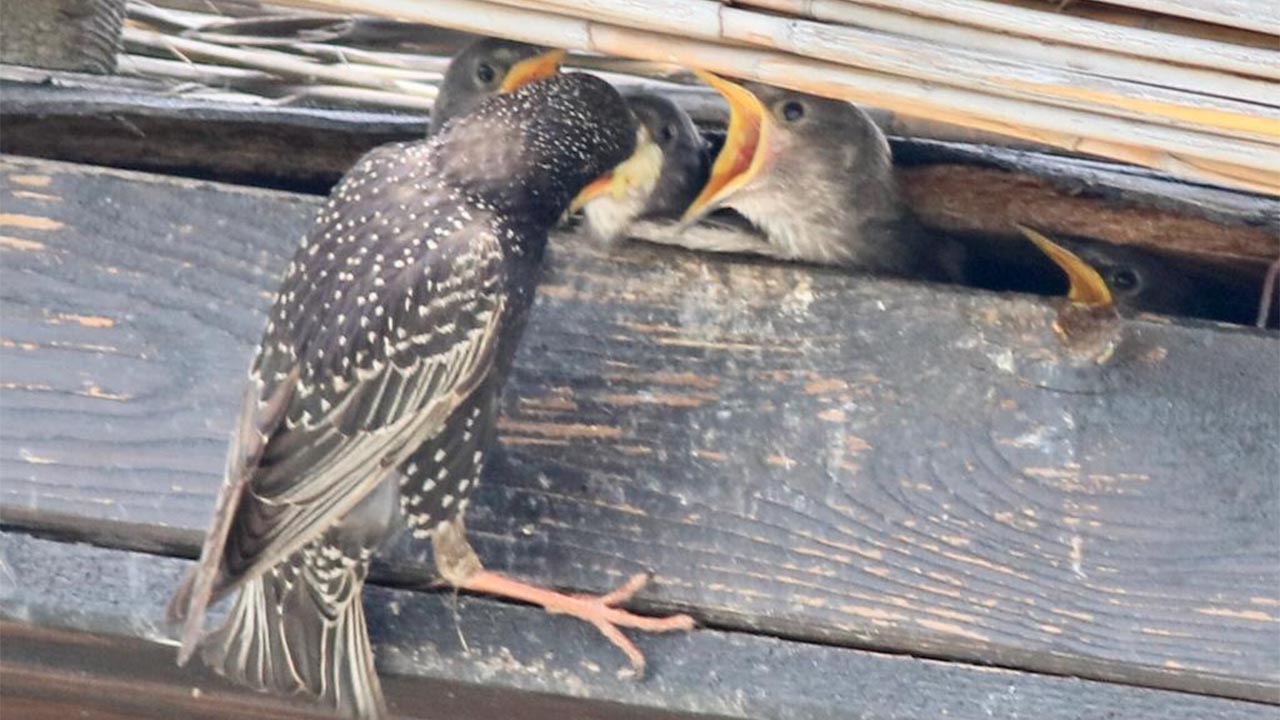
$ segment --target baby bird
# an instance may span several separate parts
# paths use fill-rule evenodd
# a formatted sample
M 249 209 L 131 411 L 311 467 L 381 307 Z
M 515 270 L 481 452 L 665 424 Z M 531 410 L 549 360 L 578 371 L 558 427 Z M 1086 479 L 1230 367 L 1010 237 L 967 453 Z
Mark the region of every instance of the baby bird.
M 963 264 L 960 247 L 934 240 L 918 228 L 900 200 L 890 148 L 883 133 L 865 112 L 849 103 L 757 83 L 736 84 L 704 72 L 698 73 L 730 102 L 730 119 L 726 140 L 711 169 L 709 179 L 683 215 L 683 232 L 672 237 L 672 243 L 705 249 L 750 253 L 902 276 L 935 279 L 958 279 Z M 694 223 L 720 207 L 734 209 L 758 229 L 758 234 L 737 233 L 723 246 L 687 242 L 680 238 L 697 236 Z
M 650 158 L 650 162 L 661 162 L 655 184 L 632 183 L 627 187 L 614 186 L 626 192 L 605 194 L 598 185 L 582 195 L 584 215 L 588 229 L 597 238 L 608 241 L 626 234 L 635 234 L 637 222 L 655 226 L 649 232 L 674 229 L 678 220 L 705 183 L 710 170 L 711 156 L 708 145 L 687 113 L 669 98 L 650 93 L 635 93 L 626 96 L 629 107 L 660 152 L 660 158 Z
M 488 97 L 511 91 L 524 85 L 557 73 L 565 55 L 563 50 L 545 48 L 518 42 L 495 38 L 482 38 L 468 45 L 452 59 L 447 69 L 430 116 L 429 135 L 434 135 L 451 119 L 469 113 Z

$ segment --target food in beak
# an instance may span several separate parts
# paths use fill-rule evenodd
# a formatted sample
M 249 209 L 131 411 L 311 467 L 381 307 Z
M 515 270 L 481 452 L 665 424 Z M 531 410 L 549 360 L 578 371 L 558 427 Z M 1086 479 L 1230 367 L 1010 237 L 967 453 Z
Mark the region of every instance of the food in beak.
M 648 131 L 642 126 L 637 130 L 636 149 L 629 158 L 593 181 L 581 190 L 571 203 L 569 212 L 574 213 L 593 200 L 609 193 L 615 200 L 619 200 L 631 192 L 637 192 L 646 197 L 652 193 L 662 169 L 663 159 L 662 150 L 652 139 Z

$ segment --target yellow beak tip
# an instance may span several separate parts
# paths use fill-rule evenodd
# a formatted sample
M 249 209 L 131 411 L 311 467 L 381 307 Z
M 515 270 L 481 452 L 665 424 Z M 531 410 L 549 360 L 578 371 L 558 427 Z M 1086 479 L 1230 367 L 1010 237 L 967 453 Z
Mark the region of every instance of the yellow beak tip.
M 553 49 L 519 62 L 510 68 L 499 89 L 499 93 L 509 93 L 529 84 L 552 76 L 559 72 L 561 66 L 568 52 L 562 49 Z
M 1094 307 L 1104 307 L 1113 305 L 1114 299 L 1110 290 L 1102 276 L 1082 258 L 1037 231 L 1018 223 L 1018 230 L 1033 243 L 1064 271 L 1069 281 L 1068 300 L 1073 303 Z

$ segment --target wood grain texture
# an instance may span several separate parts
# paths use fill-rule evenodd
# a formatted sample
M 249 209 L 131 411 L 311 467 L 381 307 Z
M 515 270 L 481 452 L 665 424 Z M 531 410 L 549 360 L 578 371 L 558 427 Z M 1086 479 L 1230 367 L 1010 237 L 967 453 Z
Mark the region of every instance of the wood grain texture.
M 426 116 L 307 108 L 253 106 L 172 95 L 159 86 L 139 86 L 138 79 L 95 79 L 55 76 L 55 86 L 41 81 L 42 75 L 0 68 L 0 88 L 4 93 L 2 152 L 310 192 L 325 192 L 359 155 L 378 144 L 424 136 Z M 1280 254 L 1280 200 L 1238 191 L 1185 183 L 1153 171 L 1111 163 L 1029 151 L 911 137 L 892 138 L 893 150 L 908 205 L 931 229 L 944 232 L 986 233 L 1000 237 L 999 244 L 1026 245 L 1013 223 L 1029 223 L 1047 232 L 1186 252 L 1270 261 Z M 714 101 L 721 115 L 710 115 L 707 100 L 691 90 L 672 96 L 705 127 L 724 122 L 722 103 Z M 902 130 L 900 118 L 885 119 L 891 133 Z
M 125 0 L 24 0 L 16 2 L 6 2 L 0 5 L 0 23 L 5 29 L 4 43 L 0 43 L 0 62 L 34 66 L 45 68 L 107 74 L 114 70 L 120 44 L 122 23 L 125 15 Z
M 974 232 L 1020 238 L 1016 224 L 1028 224 L 1051 234 L 1093 238 L 1116 244 L 1145 246 L 1186 253 L 1270 262 L 1280 254 L 1280 200 L 1211 186 L 1180 183 L 1149 170 L 1084 159 L 1069 160 L 1049 154 L 959 143 L 922 140 L 894 145 L 895 162 L 907 204 L 927 227 L 954 232 Z
M 372 588 L 366 598 L 378 664 L 391 705 L 403 717 L 461 720 L 511 717 L 523 720 L 712 720 L 719 718 L 930 720 L 987 720 L 992 717 L 1076 720 L 1121 717 L 1131 720 L 1241 720 L 1273 717 L 1273 708 L 1259 704 L 838 648 L 707 629 L 640 640 L 653 661 L 645 681 L 622 680 L 612 670 L 619 660 L 589 630 L 568 619 L 549 616 L 534 609 L 463 597 L 454 609 L 451 595 Z M 180 669 L 173 665 L 173 643 L 163 626 L 163 594 L 190 562 L 118 550 L 69 545 L 0 531 L 0 556 L 7 559 L 8 574 L 0 574 L 0 680 L 4 683 L 6 712 L 25 701 L 44 712 L 22 715 L 33 720 L 64 718 L 87 705 L 101 718 L 314 718 L 304 704 L 253 694 L 228 685 L 197 665 Z
M 1245 698 L 1280 701 L 1280 456 L 1275 334 L 1130 319 L 1115 362 L 1104 368 L 1070 366 L 1050 328 L 1055 310 L 1043 302 L 626 245 L 610 251 L 565 236 L 553 242 L 552 261 L 505 400 L 502 461 L 494 462 L 469 516 L 473 539 L 487 564 L 560 586 L 598 591 L 645 567 L 657 572 L 645 602 L 687 609 L 718 627 Z M 315 199 L 10 158 L 0 170 L 2 276 L 0 514 L 10 523 L 192 554 L 209 515 L 239 384 L 284 259 L 302 232 Z M 406 543 L 390 553 L 380 577 L 404 584 L 427 579 L 426 551 Z

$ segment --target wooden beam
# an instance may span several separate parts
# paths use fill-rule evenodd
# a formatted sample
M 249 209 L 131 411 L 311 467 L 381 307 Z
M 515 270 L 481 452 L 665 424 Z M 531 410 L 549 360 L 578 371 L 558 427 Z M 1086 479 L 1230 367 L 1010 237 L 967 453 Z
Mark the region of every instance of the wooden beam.
M 426 115 L 253 105 L 171 94 L 162 84 L 114 77 L 108 81 L 63 75 L 41 83 L 45 75 L 0 68 L 5 96 L 0 152 L 168 173 L 310 192 L 324 192 L 363 152 L 382 143 L 420 137 L 426 132 Z M 1187 183 L 1156 172 L 1118 164 L 966 143 L 931 142 L 928 138 L 893 137 L 894 158 L 911 207 L 932 229 L 944 232 L 981 233 L 1003 237 L 1019 248 L 1027 245 L 1013 224 L 1030 223 L 1048 232 L 1169 250 L 1269 262 L 1280 253 L 1280 199 Z M 705 126 L 724 122 L 723 104 L 691 89 L 670 95 Z M 891 119 L 891 131 L 898 128 L 898 118 Z
M 820 720 L 855 717 L 891 717 L 906 720 L 987 720 L 991 717 L 1031 717 L 1052 720 L 1122 716 L 1130 720 L 1261 720 L 1271 709 L 1251 703 L 860 651 L 703 628 L 685 635 L 641 639 L 652 660 L 647 678 L 640 682 L 614 677 L 618 659 L 587 627 L 528 608 L 463 597 L 454 602 L 450 594 L 373 588 L 365 595 L 369 624 L 388 697 L 398 717 L 462 720 L 517 716 L 523 720 L 702 720 L 773 717 Z M 0 682 L 4 683 L 6 710 L 32 720 L 60 720 L 90 709 L 96 717 L 166 720 L 173 718 L 325 718 L 304 703 L 250 693 L 226 683 L 195 663 L 181 670 L 173 664 L 174 642 L 164 624 L 164 594 L 190 563 L 176 559 L 51 541 L 0 531 L 0 555 L 7 558 L 5 594 L 0 604 Z
M 1270 262 L 1280 254 L 1280 200 L 1208 186 L 1184 184 L 1148 170 L 1083 159 L 1070 159 L 1051 154 L 977 145 L 923 140 L 894 144 L 895 165 L 909 206 L 928 227 L 951 232 L 975 232 L 1021 239 L 1015 225 L 1026 224 L 1053 234 L 1092 238 L 1116 244 L 1145 246 L 1178 252 Z
M 366 150 L 390 142 L 426 136 L 426 115 L 258 105 L 173 94 L 163 84 L 131 78 L 115 78 L 87 83 L 80 77 L 54 76 L 55 85 L 38 81 L 40 75 L 9 68 L 9 76 L 22 81 L 0 80 L 5 96 L 0 151 L 127 168 L 178 174 L 324 194 Z
M 0 26 L 4 27 L 4 40 L 0 45 L 0 62 L 54 69 L 108 74 L 114 69 L 125 11 L 125 0 L 17 0 L 0 4 Z
M 489 565 L 564 587 L 598 590 L 645 567 L 658 573 L 646 600 L 685 607 L 721 627 L 1280 703 L 1280 543 L 1269 510 L 1280 500 L 1280 422 L 1274 368 L 1280 337 L 1247 330 L 1128 320 L 1115 362 L 1102 368 L 1069 364 L 1051 328 L 1055 309 L 1044 302 L 627 245 L 608 252 L 576 237 L 555 240 L 552 260 L 505 402 L 501 461 L 495 461 L 470 516 L 475 543 Z M 132 542 L 191 554 L 208 520 L 239 384 L 280 271 L 318 201 L 312 198 L 12 158 L 3 166 L 3 340 L 0 345 L 1 518 L 25 526 L 96 537 L 103 526 Z M 409 544 L 389 554 L 383 576 L 416 583 L 427 578 L 425 549 Z

